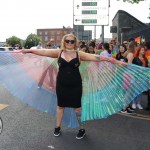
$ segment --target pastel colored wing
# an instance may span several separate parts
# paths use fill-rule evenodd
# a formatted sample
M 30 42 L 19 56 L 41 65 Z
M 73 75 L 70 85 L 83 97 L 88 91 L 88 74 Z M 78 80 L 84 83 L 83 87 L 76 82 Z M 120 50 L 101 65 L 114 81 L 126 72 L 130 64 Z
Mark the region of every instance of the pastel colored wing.
M 31 54 L 13 53 L 7 53 L 1 52 L 0 55 L 1 58 L 0 63 L 0 83 L 6 87 L 10 92 L 20 100 L 39 110 L 43 112 L 46 112 L 54 116 L 56 115 L 57 100 L 55 88 L 56 86 L 56 78 L 58 70 L 57 61 L 57 59 L 53 59 L 48 57 L 43 57 Z M 78 122 L 76 118 L 76 114 L 72 108 L 66 108 L 64 114 L 63 121 L 66 126 L 71 127 L 71 128 L 78 127 Z
M 105 118 L 111 115 L 116 113 L 131 102 L 135 97 L 144 91 L 150 90 L 150 69 L 120 62 L 108 57 L 108 61 L 92 62 L 82 62 L 80 67 L 80 71 L 82 78 L 83 86 L 82 105 L 81 120 L 84 121 L 99 119 Z M 57 99 L 55 90 L 56 84 L 56 79 L 58 68 L 57 63 L 57 59 L 47 58 L 49 57 L 43 57 L 31 54 L 11 53 L 0 53 L 1 58 L 0 63 L 0 82 L 14 95 L 24 102 L 34 107 L 41 111 L 47 112 L 52 115 L 56 114 Z M 74 110 L 71 108 L 66 108 L 65 111 L 63 120 L 64 124 L 70 127 L 76 127 L 79 125 Z
M 150 89 L 150 69 L 131 64 L 119 64 L 122 63 L 116 60 L 112 59 L 111 63 L 107 61 L 95 62 L 83 62 L 80 68 L 80 70 L 82 77 L 83 86 L 82 105 L 82 121 L 98 119 L 105 118 L 111 115 L 116 113 L 129 104 L 135 97 L 141 93 Z

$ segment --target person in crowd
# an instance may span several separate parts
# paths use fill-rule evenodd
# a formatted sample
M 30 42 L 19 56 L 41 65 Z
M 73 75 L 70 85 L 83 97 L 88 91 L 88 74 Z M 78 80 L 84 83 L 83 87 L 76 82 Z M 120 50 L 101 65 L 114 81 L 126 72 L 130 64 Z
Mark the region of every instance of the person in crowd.
M 145 44 L 146 51 L 145 55 L 148 60 L 148 66 L 150 69 L 150 41 L 147 41 Z M 148 101 L 146 109 L 148 111 L 150 111 L 150 89 L 148 92 L 147 90 L 148 100 Z
M 94 55 L 83 52 L 77 50 L 78 46 L 78 41 L 75 35 L 71 34 L 66 34 L 62 39 L 61 45 L 61 49 L 54 49 L 48 50 L 50 49 L 30 50 L 25 50 L 21 51 L 24 53 L 28 53 L 28 52 L 39 55 L 44 56 L 46 56 L 54 58 L 58 58 L 59 72 L 58 70 L 56 86 L 57 104 L 56 124 L 56 128 L 54 130 L 54 136 L 58 137 L 61 133 L 61 124 L 64 111 L 64 107 L 74 108 L 75 112 L 76 112 L 77 118 L 80 124 L 80 129 L 76 137 L 77 139 L 81 139 L 85 136 L 85 132 L 84 125 L 80 120 L 81 105 L 82 89 L 82 81 L 81 76 L 79 71 L 80 61 L 80 60 L 85 61 L 100 61 L 100 58 L 104 58 L 104 60 L 108 60 L 107 59 L 106 57 L 101 57 L 98 55 Z M 95 47 L 92 45 L 91 45 L 91 46 Z
M 96 44 L 95 46 L 95 41 L 92 41 L 89 43 L 88 50 L 90 54 L 95 54 L 95 48 Z
M 80 45 L 80 51 L 87 52 L 88 50 L 87 46 L 85 42 L 86 41 L 82 41 Z
M 15 50 L 17 50 L 22 49 L 19 47 L 22 47 L 18 44 L 15 44 Z
M 46 47 L 48 49 L 52 48 L 51 47 L 51 42 L 47 42 Z
M 97 46 L 98 55 L 101 55 L 99 54 L 103 51 L 102 47 L 103 43 L 99 43 Z
M 116 59 L 119 60 L 124 61 L 124 59 L 123 55 L 127 49 L 125 45 L 123 44 L 121 45 L 120 46 L 119 51 L 117 55 L 116 54 Z
M 134 55 L 133 54 L 135 50 L 136 47 L 135 42 L 133 42 L 133 41 L 129 43 L 127 50 L 123 55 L 124 59 L 125 57 L 125 62 L 129 63 L 133 63 L 132 62 L 134 58 Z
M 43 43 L 39 42 L 36 48 L 38 49 L 42 49 L 42 44 Z
M 136 53 L 136 54 L 135 58 L 134 58 L 132 63 L 140 66 L 147 67 L 148 67 L 148 61 L 145 55 L 145 48 L 140 46 L 140 47 L 137 48 Z M 132 102 L 132 108 L 135 109 L 136 109 L 136 107 L 139 109 L 143 109 L 142 105 L 141 107 L 142 94 L 139 94 Z
M 133 54 L 135 50 L 135 46 L 136 46 L 134 41 L 131 41 L 128 46 L 128 47 L 127 51 L 123 54 L 124 60 L 126 62 L 132 64 L 133 58 L 134 60 L 134 55 Z M 131 106 L 131 104 L 125 107 L 125 108 L 121 110 L 121 113 L 131 114 L 134 110 Z M 128 78 L 129 80 L 130 76 L 131 75 L 126 74 L 124 75 L 129 77 Z
M 102 45 L 103 50 L 100 55 L 103 56 L 108 57 L 112 57 L 111 52 L 111 50 L 109 48 L 109 43 L 103 43 L 103 47 Z
M 134 42 L 135 44 L 135 39 L 131 37 L 129 40 L 129 44 L 131 42 Z
M 116 58 L 116 56 L 119 51 L 119 47 L 117 43 L 115 38 L 112 38 L 110 42 L 113 46 L 113 49 L 111 53 L 112 53 L 112 57 L 115 58 Z
M 80 51 L 87 52 L 88 49 L 86 45 L 80 45 Z
M 123 43 L 126 47 L 127 49 L 128 47 L 129 42 L 127 41 L 123 41 Z
M 112 53 L 113 50 L 113 46 L 110 42 L 109 44 L 109 48 Z
M 53 49 L 57 49 L 57 45 L 56 47 L 54 39 L 50 39 L 50 46 L 51 44 L 50 48 Z

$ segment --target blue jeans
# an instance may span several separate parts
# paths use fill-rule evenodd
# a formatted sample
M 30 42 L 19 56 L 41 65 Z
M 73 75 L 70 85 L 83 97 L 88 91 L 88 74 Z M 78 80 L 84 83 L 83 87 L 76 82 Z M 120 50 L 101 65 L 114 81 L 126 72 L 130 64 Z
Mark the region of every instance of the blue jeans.
M 142 93 L 138 95 L 132 102 L 132 104 L 141 104 L 142 97 Z

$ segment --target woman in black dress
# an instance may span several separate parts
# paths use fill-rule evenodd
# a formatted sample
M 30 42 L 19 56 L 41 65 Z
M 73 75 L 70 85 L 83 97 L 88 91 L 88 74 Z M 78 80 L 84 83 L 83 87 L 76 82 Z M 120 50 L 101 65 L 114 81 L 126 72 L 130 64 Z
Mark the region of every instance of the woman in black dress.
M 62 39 L 61 45 L 61 49 L 52 49 L 26 50 L 21 51 L 25 53 L 29 52 L 37 55 L 46 56 L 54 58 L 58 58 L 58 63 L 59 69 L 57 77 L 56 87 L 56 91 L 58 103 L 57 106 L 56 123 L 56 127 L 54 131 L 54 136 L 59 136 L 61 132 L 61 124 L 64 111 L 64 107 L 74 108 L 80 125 L 80 129 L 76 137 L 77 139 L 81 139 L 83 138 L 85 134 L 85 130 L 80 120 L 81 105 L 82 89 L 82 81 L 81 76 L 79 71 L 80 61 L 100 61 L 100 57 L 99 55 L 89 54 L 84 52 L 78 51 L 77 52 L 78 46 L 78 41 L 75 35 L 71 34 L 66 34 Z M 101 57 L 101 60 L 109 60 L 105 57 Z
M 119 51 L 116 56 L 116 58 L 117 60 L 124 61 L 123 53 L 124 54 L 126 52 L 127 48 L 123 43 L 121 46 L 120 44 Z

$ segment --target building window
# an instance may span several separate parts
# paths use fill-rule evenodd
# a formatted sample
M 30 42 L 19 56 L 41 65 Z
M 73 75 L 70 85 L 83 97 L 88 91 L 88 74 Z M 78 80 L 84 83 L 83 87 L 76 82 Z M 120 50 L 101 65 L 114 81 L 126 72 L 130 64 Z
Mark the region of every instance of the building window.
M 42 31 L 39 31 L 39 35 L 42 35 Z
M 55 39 L 55 35 L 52 35 L 51 38 L 54 39 Z
M 57 40 L 57 44 L 56 42 L 57 47 L 59 47 L 60 49 L 61 41 Z
M 57 31 L 57 35 L 60 35 L 60 31 Z
M 45 31 L 45 35 L 49 34 L 47 33 L 49 32 Z
M 46 41 L 47 43 L 48 39 L 48 35 L 47 37 L 46 35 L 44 41 Z
M 57 35 L 57 40 L 60 40 L 60 35 Z
M 51 35 L 54 36 L 55 34 L 54 30 L 53 32 L 52 30 Z

